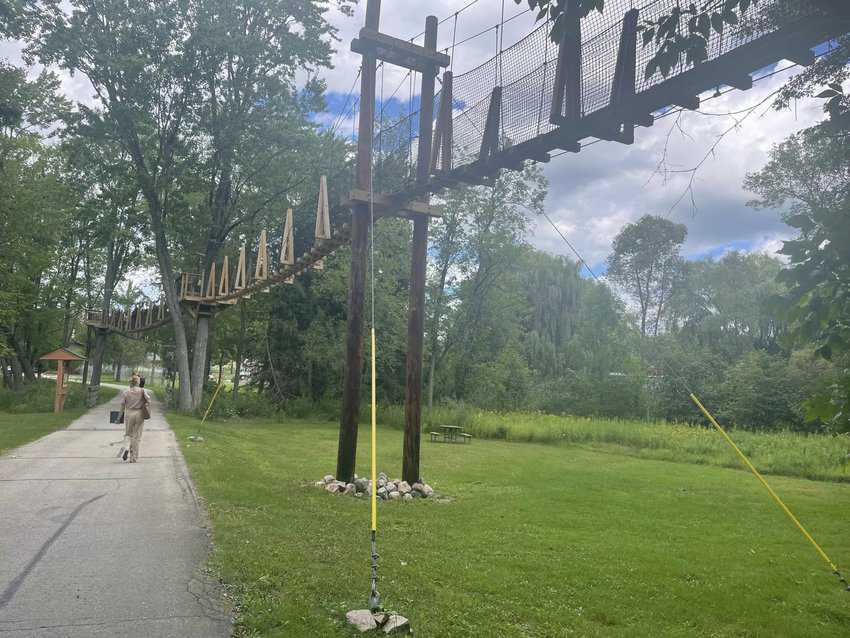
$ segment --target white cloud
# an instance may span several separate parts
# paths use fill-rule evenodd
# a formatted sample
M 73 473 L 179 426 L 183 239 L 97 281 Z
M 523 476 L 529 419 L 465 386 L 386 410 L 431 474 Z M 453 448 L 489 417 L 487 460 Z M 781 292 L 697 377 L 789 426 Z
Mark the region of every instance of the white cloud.
M 767 102 L 725 136 L 694 177 L 692 197 L 688 191 L 689 173 L 656 173 L 657 166 L 666 153 L 667 169 L 682 170 L 694 167 L 708 152 L 718 137 L 744 115 L 724 116 L 720 114 L 740 111 L 765 99 L 792 75 L 790 71 L 757 83 L 749 92 L 734 91 L 704 103 L 701 110 L 715 115 L 684 112 L 679 123 L 683 132 L 675 128 L 675 116 L 663 117 L 650 129 L 638 129 L 636 143 L 629 148 L 609 141 L 597 143 L 576 155 L 568 154 L 554 159 L 544 170 L 551 184 L 547 205 L 554 221 L 575 227 L 575 231 L 568 237 L 591 264 L 603 262 L 610 249 L 611 241 L 623 224 L 634 221 L 644 214 L 664 215 L 689 227 L 689 236 L 684 250 L 688 256 L 695 257 L 730 244 L 744 242 L 760 252 L 774 250 L 794 232 L 780 220 L 777 211 L 752 210 L 745 205 L 754 195 L 745 191 L 742 185 L 746 174 L 763 166 L 772 145 L 823 117 L 820 101 L 802 101 L 794 110 L 774 111 Z M 547 223 L 538 223 L 533 242 L 540 248 L 568 255 L 570 251 Z

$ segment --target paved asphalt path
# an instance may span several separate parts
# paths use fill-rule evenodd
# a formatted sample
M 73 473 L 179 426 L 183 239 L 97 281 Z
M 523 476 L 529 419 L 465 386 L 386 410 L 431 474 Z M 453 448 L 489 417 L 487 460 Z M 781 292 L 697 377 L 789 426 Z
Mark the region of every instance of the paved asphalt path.
M 152 418 L 145 423 L 138 464 L 128 464 L 117 458 L 118 446 L 109 446 L 123 437 L 123 425 L 109 425 L 108 411 L 117 408 L 116 400 L 93 409 L 66 428 L 0 457 L 0 637 L 78 638 L 123 637 L 154 638 L 214 638 L 230 636 L 230 618 L 219 587 L 202 572 L 210 546 L 205 516 L 200 508 L 176 439 L 163 417 L 161 406 L 154 403 Z

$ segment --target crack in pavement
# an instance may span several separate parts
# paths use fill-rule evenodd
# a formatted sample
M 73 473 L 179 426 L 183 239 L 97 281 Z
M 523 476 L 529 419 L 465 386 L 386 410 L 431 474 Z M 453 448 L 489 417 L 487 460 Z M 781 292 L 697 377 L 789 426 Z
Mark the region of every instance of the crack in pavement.
M 38 551 L 24 568 L 9 584 L 0 595 L 0 609 L 6 606 L 12 599 L 27 577 L 45 555 L 50 547 L 68 527 L 80 513 L 84 508 L 107 495 L 106 493 L 100 495 L 83 502 L 74 509 L 65 521 L 50 538 L 48 538 Z

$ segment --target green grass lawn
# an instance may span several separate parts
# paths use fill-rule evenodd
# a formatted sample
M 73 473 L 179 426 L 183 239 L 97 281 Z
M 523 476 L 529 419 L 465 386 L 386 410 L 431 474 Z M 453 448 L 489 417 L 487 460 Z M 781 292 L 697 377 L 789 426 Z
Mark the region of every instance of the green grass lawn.
M 83 390 L 78 384 L 69 384 L 69 392 L 66 402 L 66 409 L 60 414 L 53 414 L 52 410 L 53 392 L 55 388 L 55 382 L 45 380 L 18 393 L 5 390 L 0 391 L 0 454 L 35 440 L 67 426 L 87 411 L 83 406 Z M 98 402 L 103 403 L 114 397 L 119 390 L 111 388 L 101 388 Z
M 655 460 L 578 447 L 478 440 L 467 446 L 422 443 L 423 476 L 451 501 L 379 502 L 380 586 L 386 607 L 408 615 L 418 637 L 599 636 L 850 636 L 850 596 L 750 474 L 732 469 Z M 170 416 L 213 523 L 215 547 L 211 565 L 231 589 L 239 606 L 237 636 L 352 636 L 343 619 L 346 609 L 365 607 L 369 588 L 368 501 L 328 494 L 311 484 L 334 469 L 338 428 L 334 423 L 301 420 L 209 422 L 202 427 L 203 443 L 186 442 L 200 426 L 196 417 Z M 850 538 L 846 513 L 850 504 L 850 485 L 773 476 L 771 482 L 839 565 L 850 566 Z M 380 469 L 395 477 L 400 476 L 401 432 L 380 429 Z M 361 435 L 359 473 L 368 472 L 368 438 Z

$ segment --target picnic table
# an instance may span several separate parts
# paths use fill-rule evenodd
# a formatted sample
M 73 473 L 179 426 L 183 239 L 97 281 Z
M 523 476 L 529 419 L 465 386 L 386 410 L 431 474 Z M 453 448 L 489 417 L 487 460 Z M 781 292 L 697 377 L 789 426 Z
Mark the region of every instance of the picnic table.
M 441 438 L 443 442 L 455 443 L 460 442 L 466 443 L 471 441 L 472 435 L 464 432 L 462 426 L 443 425 L 438 426 L 441 431 L 439 432 L 430 432 L 431 441 L 439 441 Z

